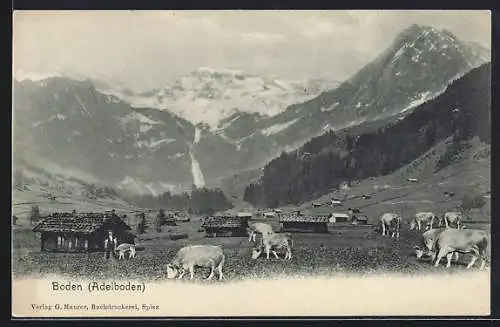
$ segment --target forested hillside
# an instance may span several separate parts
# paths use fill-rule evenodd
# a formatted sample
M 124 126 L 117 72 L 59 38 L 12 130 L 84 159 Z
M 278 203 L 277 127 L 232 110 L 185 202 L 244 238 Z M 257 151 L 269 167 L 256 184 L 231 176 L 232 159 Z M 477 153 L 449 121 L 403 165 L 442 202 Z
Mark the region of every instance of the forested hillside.
M 232 204 L 227 199 L 222 191 L 218 189 L 212 190 L 204 188 L 193 188 L 191 193 L 173 194 L 166 192 L 158 196 L 148 195 L 136 196 L 128 200 L 138 206 L 147 208 L 158 209 L 162 208 L 168 210 L 184 210 L 194 214 L 212 214 L 216 212 L 232 208 Z
M 445 92 L 418 107 L 406 117 L 391 123 L 377 130 L 364 133 L 348 129 L 337 132 L 330 132 L 313 139 L 296 152 L 283 153 L 264 168 L 264 174 L 259 182 L 248 186 L 245 191 L 244 199 L 254 205 L 274 207 L 291 203 L 296 204 L 312 199 L 337 188 L 340 182 L 346 180 L 360 179 L 388 174 L 416 159 L 443 139 L 453 136 L 454 141 L 446 156 L 442 158 L 440 165 L 445 166 L 454 158 L 453 154 L 459 151 L 463 143 L 474 136 L 478 136 L 482 142 L 490 143 L 491 138 L 490 119 L 490 76 L 491 64 L 487 63 L 471 71 L 449 85 Z

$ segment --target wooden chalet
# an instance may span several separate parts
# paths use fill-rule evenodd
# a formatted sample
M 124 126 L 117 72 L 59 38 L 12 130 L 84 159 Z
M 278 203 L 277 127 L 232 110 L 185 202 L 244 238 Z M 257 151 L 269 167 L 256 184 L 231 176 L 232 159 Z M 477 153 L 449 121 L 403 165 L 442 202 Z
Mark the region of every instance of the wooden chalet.
M 253 215 L 252 213 L 248 212 L 239 212 L 235 215 L 240 218 L 245 218 L 252 219 Z
M 201 227 L 205 229 L 206 237 L 215 237 L 219 236 L 240 237 L 247 236 L 247 229 L 249 226 L 249 217 L 222 216 L 206 217 Z
M 119 244 L 124 243 L 133 243 L 135 236 L 130 231 L 131 228 L 119 217 L 113 213 L 90 213 L 78 214 L 74 213 L 55 213 L 46 217 L 37 224 L 33 229 L 34 232 L 41 234 L 41 250 L 53 252 L 81 252 L 104 251 L 104 241 L 110 229 L 116 237 Z
M 368 217 L 365 215 L 359 214 L 357 214 L 352 217 L 352 224 L 355 225 L 367 225 L 368 223 Z
M 289 216 L 284 216 L 280 217 L 279 221 L 281 225 L 280 232 L 300 232 L 323 233 L 328 233 L 328 228 L 329 216 L 316 216 L 294 215 Z
M 351 216 L 349 214 L 343 213 L 331 213 L 329 217 L 329 223 L 346 222 L 351 220 Z

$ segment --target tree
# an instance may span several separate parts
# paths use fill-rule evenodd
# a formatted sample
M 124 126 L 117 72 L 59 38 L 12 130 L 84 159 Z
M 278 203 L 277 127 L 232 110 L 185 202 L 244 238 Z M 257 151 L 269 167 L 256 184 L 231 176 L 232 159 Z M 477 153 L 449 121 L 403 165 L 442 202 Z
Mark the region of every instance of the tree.
M 160 209 L 160 210 L 155 219 L 155 224 L 156 232 L 160 233 L 161 231 L 161 227 L 163 224 L 164 220 L 166 217 L 163 209 Z
M 462 198 L 462 199 L 460 207 L 467 215 L 472 209 L 480 209 L 485 205 L 486 201 L 482 195 L 477 192 L 471 191 L 473 192 L 467 192 Z
M 137 226 L 137 234 L 144 234 L 147 228 L 147 225 L 145 215 L 143 212 L 140 216 L 141 216 L 141 220 Z
M 40 211 L 38 205 L 33 205 L 31 208 L 30 219 L 30 223 L 32 224 L 36 222 L 40 219 Z
M 23 172 L 22 167 L 19 166 L 15 168 L 14 175 L 14 182 L 16 187 L 21 187 L 23 184 Z

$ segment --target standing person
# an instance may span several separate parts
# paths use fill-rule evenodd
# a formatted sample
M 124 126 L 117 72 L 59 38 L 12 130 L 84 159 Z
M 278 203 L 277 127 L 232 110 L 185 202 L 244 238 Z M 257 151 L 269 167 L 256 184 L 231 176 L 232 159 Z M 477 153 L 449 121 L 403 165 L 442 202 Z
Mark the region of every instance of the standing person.
M 113 258 L 113 252 L 117 245 L 117 240 L 115 236 L 113 234 L 112 230 L 108 230 L 108 235 L 104 241 L 105 256 L 103 257 L 107 260 L 108 259 L 112 260 Z

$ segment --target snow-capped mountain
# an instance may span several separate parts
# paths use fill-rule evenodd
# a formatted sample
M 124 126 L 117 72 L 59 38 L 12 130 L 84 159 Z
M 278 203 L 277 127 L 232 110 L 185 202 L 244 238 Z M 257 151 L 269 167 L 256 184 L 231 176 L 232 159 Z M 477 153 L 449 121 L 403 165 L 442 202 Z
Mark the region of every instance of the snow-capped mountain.
M 488 60 L 487 50 L 479 51 L 477 46 L 473 46 L 461 41 L 448 31 L 414 24 L 403 31 L 397 36 L 392 45 L 352 77 L 332 90 L 324 92 L 317 97 L 288 107 L 286 111 L 267 120 L 266 127 L 273 126 L 279 129 L 279 134 L 282 139 L 285 134 L 288 142 L 294 139 L 301 142 L 328 129 L 337 129 L 357 124 L 364 121 L 382 118 L 407 111 L 444 91 L 450 82 Z
M 42 158 L 66 168 L 83 172 L 111 186 L 134 193 L 158 193 L 168 190 L 189 189 L 193 182 L 199 186 L 242 171 L 259 168 L 282 152 L 294 149 L 309 139 L 330 129 L 338 129 L 381 118 L 410 113 L 413 107 L 445 90 L 450 81 L 457 78 L 488 59 L 489 51 L 477 45 L 462 42 L 450 33 L 425 26 L 413 25 L 401 32 L 392 45 L 356 74 L 336 87 L 334 82 L 324 81 L 286 82 L 238 72 L 199 68 L 167 88 L 138 94 L 129 90 L 116 90 L 96 80 L 76 80 L 67 76 L 14 82 L 14 126 L 15 156 L 29 157 L 33 163 Z
M 163 89 L 140 93 L 134 93 L 129 90 L 102 87 L 98 89 L 103 93 L 116 96 L 136 108 L 146 107 L 167 110 L 185 119 L 195 125 L 204 124 L 212 131 L 218 129 L 223 121 L 235 114 L 242 113 L 256 113 L 262 116 L 273 116 L 285 110 L 287 106 L 310 99 L 324 91 L 334 88 L 338 83 L 333 81 L 319 80 L 291 81 L 267 78 L 234 70 L 217 69 L 201 67 L 180 78 L 173 84 Z
M 183 184 L 189 188 L 191 177 L 189 150 L 194 139 L 195 129 L 190 123 L 167 112 L 148 108 L 134 109 L 115 97 L 98 92 L 91 81 L 77 81 L 64 77 L 55 77 L 39 81 L 25 80 L 14 84 L 14 155 L 35 162 L 41 157 L 67 168 L 85 172 L 110 185 L 118 186 L 136 193 L 141 192 L 153 193 L 167 190 Z

